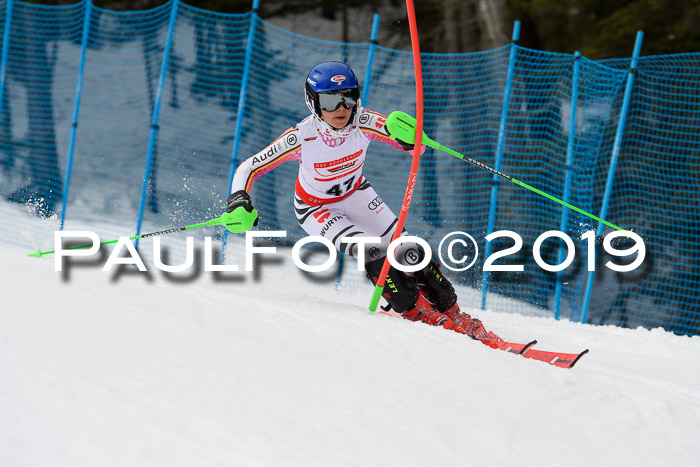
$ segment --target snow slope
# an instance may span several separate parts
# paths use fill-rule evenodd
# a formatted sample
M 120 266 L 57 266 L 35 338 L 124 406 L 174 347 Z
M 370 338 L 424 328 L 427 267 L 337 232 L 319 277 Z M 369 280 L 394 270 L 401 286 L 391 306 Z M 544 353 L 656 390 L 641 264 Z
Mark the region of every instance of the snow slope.
M 331 284 L 318 284 L 302 275 L 288 259 L 264 265 L 258 278 L 228 273 L 219 281 L 211 272 L 177 282 L 158 271 L 139 273 L 127 266 L 118 273 L 102 273 L 100 263 L 71 267 L 66 275 L 55 271 L 52 257 L 28 258 L 26 250 L 0 243 L 0 466 L 471 466 L 493 465 L 544 466 L 695 466 L 700 458 L 700 337 L 680 337 L 663 331 L 593 326 L 528 316 L 474 311 L 495 332 L 514 341 L 539 340 L 538 348 L 567 351 L 591 350 L 571 371 L 488 348 L 453 332 L 366 312 L 371 288 L 361 293 L 337 292 Z

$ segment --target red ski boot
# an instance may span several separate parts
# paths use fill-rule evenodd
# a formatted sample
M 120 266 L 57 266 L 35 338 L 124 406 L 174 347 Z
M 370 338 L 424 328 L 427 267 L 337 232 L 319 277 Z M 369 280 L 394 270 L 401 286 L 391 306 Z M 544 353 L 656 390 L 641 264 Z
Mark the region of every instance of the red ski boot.
M 503 340 L 492 332 L 487 332 L 480 320 L 473 318 L 469 315 L 460 311 L 457 301 L 457 295 L 450 281 L 441 273 L 439 265 L 431 261 L 427 267 L 415 274 L 421 295 L 425 294 L 428 300 L 436 310 L 446 315 L 454 324 L 454 330 L 466 334 L 475 339 L 480 340 L 491 340 L 502 342 Z
M 455 329 L 455 324 L 448 316 L 433 309 L 433 305 L 428 301 L 422 293 L 419 293 L 418 299 L 416 305 L 411 309 L 401 313 L 402 317 L 411 321 L 419 321 L 434 326 L 441 326 L 446 329 L 450 330 Z
M 464 330 L 464 333 L 477 340 L 490 340 L 498 342 L 503 342 L 503 339 L 491 332 L 486 330 L 480 320 L 473 318 L 468 314 L 460 311 L 459 305 L 455 303 L 453 307 L 448 310 L 443 314 L 453 321 L 455 328 L 459 327 Z
M 383 295 L 391 307 L 404 318 L 414 322 L 418 321 L 435 326 L 440 326 L 450 330 L 454 329 L 454 323 L 446 316 L 436 310 L 423 293 L 419 291 L 414 278 L 406 276 L 400 271 L 391 267 L 387 275 Z M 369 278 L 376 285 L 383 263 L 383 257 L 364 264 Z

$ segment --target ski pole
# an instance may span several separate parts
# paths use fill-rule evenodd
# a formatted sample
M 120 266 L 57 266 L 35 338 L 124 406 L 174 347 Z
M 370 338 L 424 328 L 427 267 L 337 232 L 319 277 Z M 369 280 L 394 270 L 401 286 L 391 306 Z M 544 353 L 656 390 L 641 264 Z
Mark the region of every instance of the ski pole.
M 518 185 L 569 208 L 586 216 L 602 223 L 617 230 L 623 231 L 627 230 L 583 210 L 554 196 L 498 171 L 480 162 L 465 156 L 431 139 L 423 132 L 422 139 L 423 143 L 435 149 L 441 150 L 480 168 L 497 175 Z M 413 144 L 415 140 L 416 130 L 416 121 L 412 116 L 400 111 L 394 111 L 387 117 L 386 126 L 392 139 L 399 139 L 408 143 Z
M 138 239 L 163 235 L 210 226 L 220 225 L 225 227 L 230 231 L 236 233 L 244 232 L 252 228 L 254 222 L 257 217 L 257 212 L 254 208 L 250 213 L 246 211 L 244 207 L 240 207 L 229 213 L 225 213 L 218 217 L 202 223 L 193 224 L 181 227 L 175 228 L 129 237 L 132 241 Z M 28 255 L 28 256 L 37 258 L 42 256 L 55 253 L 55 250 L 43 252 L 38 249 Z M 66 248 L 66 250 L 89 248 L 94 246 L 90 244 Z M 119 239 L 99 243 L 101 245 L 117 243 Z

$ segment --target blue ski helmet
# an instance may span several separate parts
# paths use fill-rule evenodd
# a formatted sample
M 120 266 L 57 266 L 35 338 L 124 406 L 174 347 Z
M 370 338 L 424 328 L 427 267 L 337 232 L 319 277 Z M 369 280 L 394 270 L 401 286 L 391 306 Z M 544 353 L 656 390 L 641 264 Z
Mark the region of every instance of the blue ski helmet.
M 321 63 L 312 68 L 306 79 L 306 102 L 309 110 L 319 118 L 321 118 L 321 107 L 319 94 L 335 94 L 345 90 L 342 94 L 348 96 L 347 103 L 353 103 L 353 118 L 356 111 L 360 96 L 360 89 L 358 80 L 352 69 L 344 63 L 333 61 Z M 354 119 L 351 117 L 350 122 Z

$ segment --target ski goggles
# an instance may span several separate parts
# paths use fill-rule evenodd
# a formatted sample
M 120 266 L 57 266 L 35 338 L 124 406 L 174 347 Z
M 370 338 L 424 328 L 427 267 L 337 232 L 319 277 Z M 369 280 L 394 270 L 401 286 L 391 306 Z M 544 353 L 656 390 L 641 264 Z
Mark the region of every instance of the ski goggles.
M 357 103 L 359 99 L 359 91 L 356 89 L 344 89 L 346 90 L 333 91 L 329 93 L 318 93 L 319 105 L 322 110 L 331 112 L 337 110 L 340 105 L 342 105 L 348 109 L 353 108 Z

